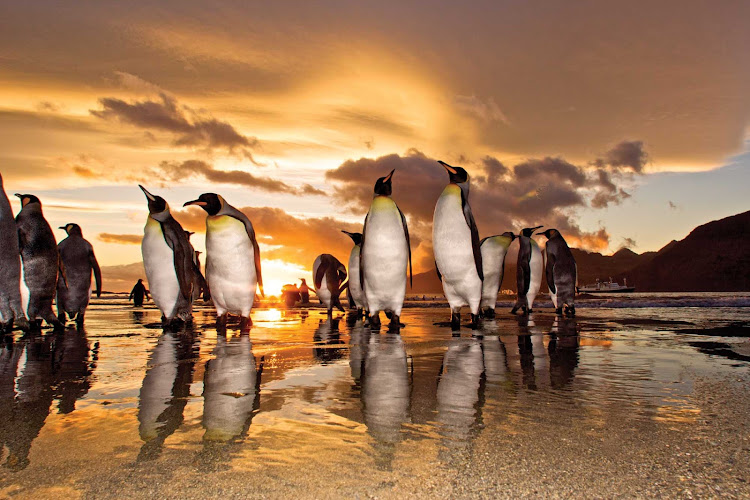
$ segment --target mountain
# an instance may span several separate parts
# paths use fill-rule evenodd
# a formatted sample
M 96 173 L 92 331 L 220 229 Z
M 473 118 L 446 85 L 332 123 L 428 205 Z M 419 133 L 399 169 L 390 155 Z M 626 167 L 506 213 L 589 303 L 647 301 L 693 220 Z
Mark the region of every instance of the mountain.
M 750 211 L 700 225 L 681 241 L 673 240 L 658 251 L 639 254 L 625 248 L 608 257 L 599 253 L 571 248 L 577 263 L 579 285 L 594 283 L 598 279 L 604 281 L 611 277 L 622 284 L 624 279 L 639 292 L 658 291 L 750 291 Z M 442 294 L 442 287 L 434 270 L 414 275 L 414 288 L 406 293 L 425 294 Z M 516 290 L 516 265 L 511 246 L 505 266 L 505 271 L 501 290 Z M 542 291 L 546 291 L 546 280 L 542 280 Z
M 747 245 L 750 241 L 750 211 L 707 223 L 696 228 L 683 240 L 672 242 L 657 252 L 654 256 L 632 268 L 616 275 L 618 280 L 625 278 L 640 291 L 750 291 L 750 250 Z
M 101 267 L 103 286 L 104 290 L 112 292 L 130 292 L 138 279 L 146 279 L 145 273 L 142 262 L 137 262 L 128 265 L 106 266 Z

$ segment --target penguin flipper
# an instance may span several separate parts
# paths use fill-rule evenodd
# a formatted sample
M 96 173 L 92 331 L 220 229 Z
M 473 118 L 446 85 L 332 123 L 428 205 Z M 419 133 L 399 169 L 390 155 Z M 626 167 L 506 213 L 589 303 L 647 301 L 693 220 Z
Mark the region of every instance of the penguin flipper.
M 97 297 L 100 297 L 102 289 L 102 279 L 100 267 L 96 258 L 92 247 L 89 252 L 89 261 L 94 274 L 95 281 L 96 285 L 96 290 Z
M 436 260 L 435 262 L 435 269 L 438 277 L 441 282 L 442 282 L 442 276 L 440 272 Z
M 186 250 L 189 245 L 183 229 L 175 219 L 170 220 L 162 223 L 162 232 L 166 242 L 173 252 L 173 261 L 179 284 L 181 294 L 186 301 L 190 303 L 192 299 L 193 273 L 194 263 L 192 257 Z
M 369 211 L 363 224 L 362 237 L 360 245 L 359 262 L 359 270 L 360 286 L 363 292 L 365 291 L 364 272 L 364 263 L 365 265 L 364 256 L 364 248 L 365 242 L 367 221 L 369 217 Z
M 554 281 L 554 272 L 553 272 L 556 259 L 554 255 L 547 255 L 546 264 L 545 270 L 548 287 L 551 293 L 556 293 L 556 287 Z
M 315 289 L 319 290 L 321 287 L 323 279 L 326 275 L 327 268 L 328 266 L 328 262 L 326 258 L 321 258 L 321 262 L 318 268 L 314 277 L 314 281 Z
M 474 217 L 463 190 L 461 192 L 463 213 L 467 224 L 469 226 L 471 233 L 472 247 L 476 269 L 479 277 L 483 282 L 483 269 L 481 253 L 481 244 L 477 226 Z
M 253 246 L 254 252 L 254 259 L 257 281 L 261 296 L 264 297 L 263 283 L 262 278 L 260 253 L 254 229 L 251 222 L 247 216 L 243 213 L 230 205 L 226 204 L 224 209 L 227 215 L 243 223 L 245 227 L 248 236 Z
M 411 255 L 410 238 L 407 223 L 405 217 L 403 213 L 397 205 L 397 208 L 401 217 L 401 218 L 406 240 L 408 252 L 409 272 L 410 284 L 410 288 L 413 288 L 413 276 Z

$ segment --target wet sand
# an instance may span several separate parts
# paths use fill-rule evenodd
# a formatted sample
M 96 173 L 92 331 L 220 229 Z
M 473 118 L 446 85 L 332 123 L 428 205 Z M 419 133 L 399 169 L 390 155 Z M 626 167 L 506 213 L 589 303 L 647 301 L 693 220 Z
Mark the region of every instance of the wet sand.
M 750 308 L 582 308 L 576 320 L 556 320 L 551 310 L 538 309 L 529 321 L 509 316 L 502 309 L 477 332 L 464 328 L 459 338 L 432 323 L 446 320 L 447 310 L 415 307 L 405 310 L 401 333 L 374 332 L 337 314 L 332 322 L 317 310 L 256 310 L 251 335 L 216 336 L 210 311 L 198 312 L 193 330 L 166 334 L 154 326 L 160 314 L 152 309 L 137 311 L 115 301 L 102 301 L 88 313 L 86 331 L 28 337 L 17 336 L 0 351 L 0 498 L 64 498 L 345 497 L 564 497 L 661 496 L 680 497 L 750 497 L 750 343 L 743 333 L 750 318 Z

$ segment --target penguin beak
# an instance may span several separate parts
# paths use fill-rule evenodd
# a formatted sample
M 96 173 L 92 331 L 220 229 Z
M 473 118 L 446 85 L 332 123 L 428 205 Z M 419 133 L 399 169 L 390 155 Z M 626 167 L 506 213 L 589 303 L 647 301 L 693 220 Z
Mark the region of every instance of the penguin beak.
M 23 197 L 22 194 L 16 193 L 13 195 L 17 197 L 20 199 L 24 198 Z
M 451 174 L 456 174 L 457 172 L 455 169 L 446 163 L 442 161 L 438 160 L 438 164 L 439 163 Z
M 139 187 L 143 192 L 147 198 L 151 201 L 155 201 L 156 197 L 149 192 L 141 185 L 139 183 Z
M 384 182 L 390 182 L 391 178 L 393 175 L 395 171 L 395 169 L 394 169 L 385 177 Z
M 199 206 L 204 207 L 208 204 L 207 203 L 201 200 L 192 200 L 194 201 L 189 201 L 185 203 L 184 203 L 183 207 L 191 205 L 195 205 Z
M 533 228 L 532 227 L 532 231 L 536 231 L 536 230 L 541 228 L 545 226 L 538 226 Z M 544 234 L 542 233 L 536 233 L 539 234 Z
M 57 228 L 61 229 L 66 230 L 67 230 L 67 227 L 65 226 L 61 226 Z
M 350 236 L 353 234 L 349 232 L 344 230 L 341 230 L 341 232 Z

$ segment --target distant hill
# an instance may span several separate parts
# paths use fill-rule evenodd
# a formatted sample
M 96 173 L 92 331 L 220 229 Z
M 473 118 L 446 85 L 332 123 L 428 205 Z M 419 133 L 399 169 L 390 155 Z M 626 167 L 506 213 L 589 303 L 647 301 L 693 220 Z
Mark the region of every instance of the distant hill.
M 636 253 L 629 249 L 622 249 L 610 256 L 578 249 L 571 249 L 577 262 L 579 285 L 594 283 L 598 279 L 604 281 L 611 277 L 622 284 L 624 278 L 639 291 L 750 291 L 750 211 L 707 223 L 696 228 L 684 239 L 679 241 L 673 240 L 657 252 Z M 407 292 L 418 294 L 442 294 L 442 286 L 434 270 L 414 275 L 414 289 Z M 515 255 L 509 255 L 505 267 L 505 272 L 501 290 L 516 290 L 516 274 Z M 546 292 L 546 280 L 542 280 L 542 290 Z
M 650 258 L 629 269 L 615 275 L 617 279 L 626 278 L 641 291 L 750 291 L 750 285 L 750 211 L 707 223 L 696 228 L 683 240 L 671 242 Z
M 104 290 L 112 292 L 130 292 L 139 278 L 146 281 L 146 277 L 142 262 L 137 262 L 132 264 L 113 266 L 101 266 L 103 286 Z

